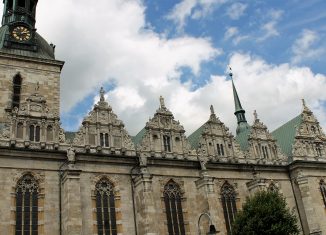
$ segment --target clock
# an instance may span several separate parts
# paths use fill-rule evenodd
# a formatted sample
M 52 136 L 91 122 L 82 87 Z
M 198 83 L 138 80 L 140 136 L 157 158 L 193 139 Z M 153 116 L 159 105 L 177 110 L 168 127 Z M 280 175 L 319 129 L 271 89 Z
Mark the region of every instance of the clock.
M 12 30 L 11 34 L 13 38 L 19 42 L 25 42 L 30 40 L 32 36 L 32 34 L 30 30 L 27 27 L 23 26 L 17 26 Z

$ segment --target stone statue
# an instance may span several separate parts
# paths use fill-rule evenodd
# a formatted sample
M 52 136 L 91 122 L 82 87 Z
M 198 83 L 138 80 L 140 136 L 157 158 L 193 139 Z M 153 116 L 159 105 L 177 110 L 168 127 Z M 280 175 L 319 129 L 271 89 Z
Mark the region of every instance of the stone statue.
M 105 96 L 104 98 L 105 92 L 103 87 L 101 87 L 100 92 L 100 100 L 101 102 L 105 101 Z
M 67 149 L 67 153 L 68 163 L 69 168 L 73 168 L 74 163 L 75 165 L 76 158 L 75 153 L 75 149 L 71 146 Z
M 160 98 L 160 105 L 161 109 L 165 109 L 166 107 L 165 106 L 165 102 L 163 97 L 161 95 Z
M 214 109 L 213 105 L 210 105 L 210 109 L 212 116 L 215 112 L 214 111 Z
M 199 152 L 197 157 L 200 163 L 201 169 L 202 170 L 207 170 L 206 165 L 208 161 L 208 159 L 209 158 L 205 157 L 205 150 L 202 150 L 202 154 L 201 152 Z
M 61 127 L 59 130 L 59 143 L 65 143 L 65 134 L 63 129 Z

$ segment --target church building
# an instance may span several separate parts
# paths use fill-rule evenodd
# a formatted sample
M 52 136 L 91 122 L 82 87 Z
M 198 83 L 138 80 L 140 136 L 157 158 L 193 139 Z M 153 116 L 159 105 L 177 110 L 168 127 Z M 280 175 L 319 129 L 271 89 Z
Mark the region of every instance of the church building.
M 230 72 L 234 98 L 235 116 L 238 125 L 235 137 L 219 118 L 213 106 L 207 108 L 207 121 L 191 134 L 186 136 L 183 124 L 176 120 L 162 97 L 158 97 L 157 110 L 153 110 L 151 117 L 136 136 L 130 136 L 122 121 L 123 117 L 118 117 L 104 96 L 105 90 L 100 90 L 100 99 L 85 118 L 76 132 L 66 132 L 60 125 L 60 77 L 64 62 L 55 58 L 55 46 L 44 40 L 35 28 L 37 0 L 4 0 L 4 10 L 0 32 L 0 214 L 0 235 L 180 235 L 212 234 L 216 229 L 222 235 L 232 235 L 232 222 L 248 196 L 260 190 L 277 191 L 285 197 L 288 206 L 297 216 L 302 235 L 326 235 L 326 137 L 318 121 L 306 103 L 302 100 L 302 112 L 295 117 L 289 117 L 289 121 L 271 132 L 255 111 L 253 123 L 247 123 L 245 110 L 241 103 Z

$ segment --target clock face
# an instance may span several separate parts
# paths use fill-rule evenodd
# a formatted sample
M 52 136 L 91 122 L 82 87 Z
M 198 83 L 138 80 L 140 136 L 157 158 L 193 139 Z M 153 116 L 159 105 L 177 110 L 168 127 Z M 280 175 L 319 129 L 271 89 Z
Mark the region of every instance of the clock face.
M 13 29 L 11 35 L 12 33 L 13 38 L 20 42 L 22 42 L 27 41 L 31 39 L 31 31 L 27 28 L 23 26 L 18 26 Z

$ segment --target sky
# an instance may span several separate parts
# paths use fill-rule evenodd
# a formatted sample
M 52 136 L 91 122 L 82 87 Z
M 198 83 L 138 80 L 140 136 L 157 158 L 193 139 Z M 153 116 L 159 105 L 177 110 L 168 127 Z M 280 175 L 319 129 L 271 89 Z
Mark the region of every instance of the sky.
M 231 84 L 227 67 L 232 66 L 234 81 L 249 123 L 253 122 L 253 111 L 257 110 L 258 115 L 271 131 L 298 115 L 302 111 L 301 98 L 305 99 L 307 104 L 315 114 L 326 131 L 326 0 L 275 0 L 271 1 L 257 0 L 246 1 L 228 0 L 86 0 L 43 0 L 38 2 L 36 30 L 49 42 L 56 44 L 56 59 L 65 61 L 61 79 L 61 122 L 66 131 L 76 131 L 84 118 L 98 100 L 99 89 L 103 86 L 106 91 L 106 97 L 113 110 L 124 123 L 130 135 L 136 135 L 153 115 L 159 106 L 159 95 L 164 96 L 166 105 L 185 128 L 187 136 L 208 120 L 210 113 L 209 107 L 212 103 L 218 116 L 235 134 L 236 122 Z

